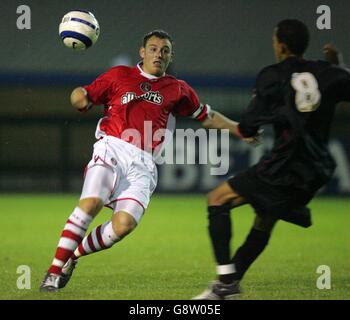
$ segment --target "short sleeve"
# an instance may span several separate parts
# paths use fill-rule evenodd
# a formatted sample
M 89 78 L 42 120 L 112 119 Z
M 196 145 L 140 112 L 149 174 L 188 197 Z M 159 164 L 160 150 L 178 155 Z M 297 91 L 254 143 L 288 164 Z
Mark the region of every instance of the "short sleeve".
M 191 117 L 200 121 L 205 119 L 209 111 L 209 106 L 200 104 L 198 97 L 195 91 L 184 81 L 179 80 L 179 98 L 178 102 L 172 112 L 176 116 Z
M 111 70 L 108 71 L 102 74 L 97 78 L 89 85 L 83 87 L 87 90 L 88 96 L 91 102 L 95 105 L 104 105 L 108 104 L 109 100 L 109 90 L 115 78 L 113 75 L 116 73 Z

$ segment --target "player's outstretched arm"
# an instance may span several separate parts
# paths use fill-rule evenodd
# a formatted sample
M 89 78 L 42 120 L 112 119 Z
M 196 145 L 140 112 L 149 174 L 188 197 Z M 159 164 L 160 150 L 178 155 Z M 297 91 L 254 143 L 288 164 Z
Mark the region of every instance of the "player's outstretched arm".
M 337 65 L 344 68 L 346 67 L 343 58 L 342 53 L 333 45 L 329 43 L 323 46 L 323 51 L 325 60 L 332 64 Z
M 239 123 L 232 120 L 231 120 L 220 113 L 216 111 L 211 111 L 209 115 L 202 121 L 202 125 L 204 128 L 211 129 L 228 129 L 232 135 L 236 136 L 237 137 L 242 137 L 239 133 L 238 126 Z
M 70 98 L 71 103 L 74 108 L 81 112 L 85 112 L 89 110 L 92 106 L 92 104 L 89 100 L 87 93 L 87 91 L 82 87 L 77 87 L 79 88 L 75 88 L 72 92 Z

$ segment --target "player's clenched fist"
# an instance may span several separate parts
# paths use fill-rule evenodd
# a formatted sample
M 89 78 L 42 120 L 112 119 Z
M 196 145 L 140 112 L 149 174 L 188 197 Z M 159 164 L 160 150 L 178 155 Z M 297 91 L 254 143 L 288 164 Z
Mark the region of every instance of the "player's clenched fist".
M 71 101 L 72 106 L 81 112 L 85 112 L 91 108 L 92 107 L 92 103 L 89 100 L 87 95 L 87 91 L 83 88 L 82 87 L 78 87 L 72 91 L 70 99 Z
M 326 61 L 330 62 L 331 64 L 340 65 L 341 65 L 343 61 L 341 52 L 339 52 L 339 50 L 331 44 L 330 45 L 329 43 L 324 45 L 323 50 L 324 56 Z

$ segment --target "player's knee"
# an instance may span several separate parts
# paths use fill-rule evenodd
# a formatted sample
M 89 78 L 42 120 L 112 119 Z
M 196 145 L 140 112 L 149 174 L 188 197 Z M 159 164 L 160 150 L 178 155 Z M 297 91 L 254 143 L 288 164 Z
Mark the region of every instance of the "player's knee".
M 215 190 L 213 190 L 208 193 L 207 194 L 207 200 L 208 206 L 217 206 L 222 205 L 221 200 L 221 195 Z
M 218 206 L 223 205 L 227 203 L 234 203 L 237 199 L 237 204 L 242 204 L 243 200 L 243 198 L 241 197 L 232 190 L 230 186 L 226 183 L 226 184 L 215 189 L 211 191 L 207 194 L 207 200 L 208 206 Z
M 135 220 L 132 216 L 128 214 L 123 212 L 115 213 L 112 219 L 112 225 L 113 229 L 117 236 L 121 239 L 128 235 L 130 233 L 136 228 L 137 224 Z
M 84 198 L 86 199 L 81 199 L 79 202 L 79 207 L 85 212 L 91 216 L 96 216 L 103 206 L 103 203 L 101 199 L 97 198 Z

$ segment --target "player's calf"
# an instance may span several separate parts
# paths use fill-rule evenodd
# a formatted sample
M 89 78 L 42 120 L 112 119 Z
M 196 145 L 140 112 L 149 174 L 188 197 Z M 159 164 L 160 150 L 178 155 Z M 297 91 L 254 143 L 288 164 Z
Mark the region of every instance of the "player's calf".
M 113 216 L 112 221 L 109 221 L 93 229 L 90 234 L 83 239 L 71 257 L 63 267 L 59 282 L 59 288 L 65 287 L 69 281 L 76 266 L 77 260 L 79 258 L 111 247 L 135 229 L 137 222 L 132 215 L 118 210 Z
M 115 233 L 111 220 L 102 225 L 100 225 L 92 230 L 88 236 L 84 238 L 77 248 L 72 256 L 63 267 L 61 275 L 59 282 L 59 288 L 65 287 L 70 280 L 77 263 L 77 259 L 82 256 L 88 255 L 99 251 L 107 249 L 111 247 L 117 242 L 122 239 Z
M 111 220 L 93 229 L 89 235 L 85 237 L 74 252 L 71 258 L 75 260 L 82 256 L 84 256 L 103 250 L 107 249 L 113 246 L 116 242 L 120 241 L 120 239 L 113 229 Z

